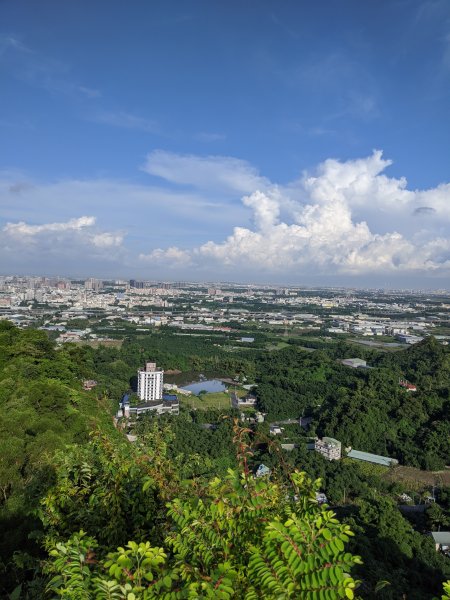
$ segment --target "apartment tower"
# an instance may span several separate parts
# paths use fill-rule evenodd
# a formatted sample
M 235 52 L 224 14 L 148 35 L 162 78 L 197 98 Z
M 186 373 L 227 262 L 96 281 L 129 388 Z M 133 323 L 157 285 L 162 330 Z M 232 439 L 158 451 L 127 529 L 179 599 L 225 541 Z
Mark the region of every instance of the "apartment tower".
M 162 399 L 163 393 L 163 371 L 156 368 L 156 363 L 152 362 L 147 362 L 145 368 L 138 370 L 138 385 L 137 392 L 141 401 L 148 402 Z

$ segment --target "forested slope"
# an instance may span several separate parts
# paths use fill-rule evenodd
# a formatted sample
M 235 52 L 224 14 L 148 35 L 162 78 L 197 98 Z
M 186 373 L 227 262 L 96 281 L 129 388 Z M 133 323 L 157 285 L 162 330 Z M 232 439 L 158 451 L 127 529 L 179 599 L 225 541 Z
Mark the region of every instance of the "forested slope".
M 72 348 L 64 348 L 57 351 L 44 332 L 33 330 L 20 330 L 5 321 L 0 321 L 0 531 L 0 560 L 9 573 L 15 573 L 18 581 L 33 562 L 28 556 L 38 556 L 41 551 L 39 540 L 42 531 L 42 527 L 35 513 L 39 499 L 54 481 L 53 456 L 56 450 L 65 448 L 67 444 L 84 444 L 89 438 L 89 431 L 100 425 L 114 435 L 108 404 L 93 393 L 82 392 L 82 378 L 90 373 L 83 359 L 77 359 L 78 351 Z M 22 555 L 17 553 L 27 551 Z
M 307 353 L 296 348 L 283 350 L 262 359 L 258 369 L 258 388 L 259 406 L 272 420 L 311 414 L 315 417 L 313 427 L 318 433 L 340 439 L 344 445 L 397 458 L 401 463 L 432 470 L 441 469 L 450 462 L 450 350 L 436 342 L 435 338 L 429 338 L 406 350 L 390 354 L 367 352 L 369 369 L 353 369 L 340 364 L 339 358 L 355 356 L 355 347 L 342 345 L 337 349 Z M 399 378 L 407 378 L 418 387 L 417 392 L 408 392 L 399 385 Z

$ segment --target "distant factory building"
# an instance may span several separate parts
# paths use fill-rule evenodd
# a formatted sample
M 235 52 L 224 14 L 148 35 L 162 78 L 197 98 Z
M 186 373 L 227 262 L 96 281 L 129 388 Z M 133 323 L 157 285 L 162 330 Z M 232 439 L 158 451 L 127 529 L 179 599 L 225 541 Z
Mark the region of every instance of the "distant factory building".
M 347 457 L 367 462 L 368 462 L 385 466 L 393 466 L 398 464 L 398 460 L 392 458 L 374 454 L 357 450 L 350 449 L 347 453 Z
M 348 358 L 350 359 L 345 359 L 341 360 L 341 363 L 346 366 L 348 366 L 354 368 L 367 368 L 367 364 L 365 360 L 358 358 Z
M 419 336 L 409 335 L 398 334 L 396 337 L 397 338 L 399 342 L 411 345 L 415 344 L 423 340 L 424 338 Z

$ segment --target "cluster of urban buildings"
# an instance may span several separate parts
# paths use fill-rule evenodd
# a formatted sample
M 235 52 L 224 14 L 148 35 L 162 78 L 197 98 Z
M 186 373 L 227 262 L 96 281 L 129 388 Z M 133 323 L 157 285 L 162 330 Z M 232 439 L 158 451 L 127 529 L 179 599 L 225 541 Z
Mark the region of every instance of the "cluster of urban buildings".
M 381 336 L 390 336 L 396 338 L 400 343 L 413 344 L 421 341 L 426 334 L 431 332 L 435 327 L 435 319 L 423 317 L 419 317 L 415 319 L 405 319 L 401 321 L 397 321 L 393 320 L 389 317 L 379 317 L 375 318 L 362 314 L 343 316 L 333 316 L 333 321 L 331 327 L 326 328 L 329 333 L 340 334 L 353 334 L 364 337 Z M 411 312 L 410 308 L 407 312 Z
M 218 285 L 181 282 L 174 283 L 116 279 L 108 281 L 90 277 L 84 280 L 63 278 L 3 276 L 0 280 L 0 318 L 6 318 L 23 327 L 33 325 L 60 332 L 60 342 L 84 339 L 108 339 L 111 333 L 118 334 L 126 323 L 132 324 L 141 332 L 165 325 L 187 332 L 229 331 L 234 324 L 241 326 L 247 324 L 288 332 L 293 329 L 323 335 L 346 336 L 379 339 L 389 335 L 392 342 L 400 344 L 416 343 L 439 327 L 449 327 L 450 304 L 446 296 L 438 292 L 428 295 L 347 290 L 307 290 L 303 288 L 225 284 Z M 70 326 L 75 319 L 91 320 L 88 327 Z M 447 336 L 443 334 L 441 341 L 446 344 Z M 100 326 L 92 330 L 91 324 Z

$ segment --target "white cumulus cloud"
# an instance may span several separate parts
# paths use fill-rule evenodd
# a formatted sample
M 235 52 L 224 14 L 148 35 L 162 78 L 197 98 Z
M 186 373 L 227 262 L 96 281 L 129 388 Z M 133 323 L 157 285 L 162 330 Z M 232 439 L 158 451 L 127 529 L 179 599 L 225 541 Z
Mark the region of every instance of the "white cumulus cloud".
M 431 190 L 407 190 L 407 180 L 390 177 L 384 173 L 392 161 L 384 159 L 380 151 L 374 151 L 372 155 L 362 159 L 345 161 L 330 159 L 320 165 L 314 174 L 305 174 L 298 180 L 286 186 L 278 186 L 265 182 L 261 189 L 254 180 L 254 190 L 242 198 L 243 204 L 252 210 L 254 228 L 236 226 L 231 234 L 222 242 L 210 241 L 190 250 L 174 248 L 154 250 L 150 255 L 170 265 L 178 254 L 198 267 L 206 267 L 281 274 L 350 274 L 359 275 L 373 273 L 392 275 L 397 274 L 446 272 L 450 267 L 450 184 L 443 184 Z
M 123 252 L 122 245 L 124 236 L 123 232 L 109 232 L 99 230 L 96 226 L 96 218 L 92 216 L 83 216 L 78 218 L 72 218 L 67 221 L 36 224 L 27 223 L 23 221 L 15 222 L 7 222 L 0 231 L 0 252 L 2 259 L 0 266 L 4 271 L 9 271 L 11 267 L 22 268 L 26 266 L 30 268 L 52 268 L 77 265 L 81 266 L 97 262 L 110 262 L 118 259 Z

